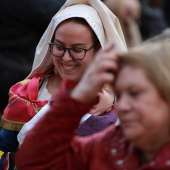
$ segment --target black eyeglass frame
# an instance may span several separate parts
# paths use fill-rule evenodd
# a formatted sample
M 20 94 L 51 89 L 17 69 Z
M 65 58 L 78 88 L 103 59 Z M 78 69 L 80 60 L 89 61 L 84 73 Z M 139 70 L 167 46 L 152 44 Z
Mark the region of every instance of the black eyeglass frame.
M 75 57 L 73 56 L 72 55 L 70 51 L 74 48 L 67 48 L 59 45 L 52 42 L 48 44 L 50 48 L 50 51 L 52 55 L 59 58 L 60 57 L 64 57 L 66 51 L 68 51 L 68 52 L 70 56 L 73 60 L 83 60 L 85 57 L 87 52 L 96 46 L 95 45 L 94 43 L 90 48 L 86 49 L 82 48 L 76 48 L 84 51 L 84 57 L 80 59 L 73 58 Z M 52 53 L 52 47 L 53 45 L 57 45 L 63 48 L 64 51 L 62 56 L 57 56 Z

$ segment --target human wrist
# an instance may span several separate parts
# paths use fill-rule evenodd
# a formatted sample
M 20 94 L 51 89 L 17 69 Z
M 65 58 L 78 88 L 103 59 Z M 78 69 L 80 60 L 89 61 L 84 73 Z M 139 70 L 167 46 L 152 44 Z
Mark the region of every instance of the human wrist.
M 82 87 L 77 85 L 77 87 L 73 89 L 70 93 L 71 98 L 73 98 L 73 99 L 83 103 L 92 103 L 94 98 L 89 94 L 87 89 L 83 89 Z

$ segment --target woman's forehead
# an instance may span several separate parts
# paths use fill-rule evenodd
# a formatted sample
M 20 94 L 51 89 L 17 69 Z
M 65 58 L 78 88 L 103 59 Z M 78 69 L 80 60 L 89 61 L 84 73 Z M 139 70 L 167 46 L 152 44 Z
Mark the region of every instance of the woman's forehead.
M 127 65 L 123 67 L 118 71 L 115 81 L 115 88 L 127 87 L 129 85 L 135 84 L 134 85 L 141 83 L 145 80 L 146 81 L 148 80 L 147 76 L 143 68 L 141 67 L 136 67 L 129 65 Z

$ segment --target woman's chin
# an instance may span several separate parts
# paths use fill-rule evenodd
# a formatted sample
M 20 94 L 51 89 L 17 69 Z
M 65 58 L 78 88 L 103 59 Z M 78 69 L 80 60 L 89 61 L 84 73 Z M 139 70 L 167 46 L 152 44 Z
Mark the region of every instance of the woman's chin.
M 96 108 L 93 106 L 88 113 L 91 114 L 95 115 L 96 113 Z
M 139 132 L 136 128 L 132 127 L 126 127 L 124 128 L 123 129 L 123 133 L 126 139 L 133 142 L 134 141 L 138 138 L 140 138 L 141 135 L 140 130 Z

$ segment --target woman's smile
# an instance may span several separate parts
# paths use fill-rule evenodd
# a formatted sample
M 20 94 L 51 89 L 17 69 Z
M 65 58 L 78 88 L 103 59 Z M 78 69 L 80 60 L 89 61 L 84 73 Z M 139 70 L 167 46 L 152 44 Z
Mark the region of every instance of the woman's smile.
M 64 69 L 64 71 L 71 71 L 75 69 L 76 67 L 77 69 L 77 65 L 69 65 L 61 64 Z

